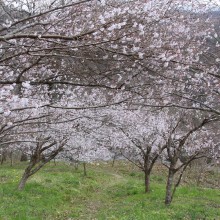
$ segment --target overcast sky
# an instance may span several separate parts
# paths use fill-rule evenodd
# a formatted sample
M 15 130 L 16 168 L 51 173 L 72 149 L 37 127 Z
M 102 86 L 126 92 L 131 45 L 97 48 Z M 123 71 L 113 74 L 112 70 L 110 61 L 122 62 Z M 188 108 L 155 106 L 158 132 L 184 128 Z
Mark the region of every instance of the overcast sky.
M 207 5 L 212 6 L 210 7 L 214 10 L 216 10 L 218 7 L 220 11 L 220 0 L 189 0 L 189 5 L 187 6 L 187 3 L 186 6 L 187 7 L 190 7 L 192 4 L 194 9 L 194 6 L 195 8 L 196 3 L 201 4 L 202 2 L 203 6 L 209 6 Z M 53 0 L 35 0 L 37 1 L 31 0 L 23 0 L 24 3 L 31 2 L 39 3 L 43 5 L 46 3 L 46 4 L 50 4 L 48 3 L 55 1 Z M 17 2 L 12 0 L 9 2 L 13 2 L 15 6 L 16 5 L 18 5 L 15 3 Z M 27 10 L 27 7 L 25 6 L 21 7 L 25 10 Z M 102 0 L 107 2 L 109 0 Z M 60 0 L 56 0 L 58 1 Z

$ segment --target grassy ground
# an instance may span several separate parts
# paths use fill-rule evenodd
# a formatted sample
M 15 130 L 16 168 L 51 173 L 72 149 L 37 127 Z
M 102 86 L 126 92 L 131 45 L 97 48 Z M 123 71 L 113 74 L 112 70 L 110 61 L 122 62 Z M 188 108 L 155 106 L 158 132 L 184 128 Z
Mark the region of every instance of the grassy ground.
M 157 167 L 152 176 L 152 189 L 149 195 L 144 194 L 143 175 L 132 167 L 122 162 L 117 162 L 113 169 L 110 164 L 88 165 L 88 176 L 84 178 L 81 165 L 77 171 L 73 167 L 59 163 L 56 167 L 53 163 L 49 164 L 29 180 L 24 191 L 21 192 L 16 190 L 17 185 L 26 164 L 18 164 L 11 167 L 7 165 L 0 166 L 0 220 L 38 220 L 42 219 L 51 220 L 59 219 L 70 220 L 74 219 L 85 220 L 100 220 L 151 220 L 189 220 L 197 220 L 201 219 L 220 220 L 220 190 L 201 187 L 200 188 L 187 184 L 182 185 L 177 191 L 173 203 L 170 207 L 165 207 L 163 200 L 165 195 L 165 175 L 163 170 Z

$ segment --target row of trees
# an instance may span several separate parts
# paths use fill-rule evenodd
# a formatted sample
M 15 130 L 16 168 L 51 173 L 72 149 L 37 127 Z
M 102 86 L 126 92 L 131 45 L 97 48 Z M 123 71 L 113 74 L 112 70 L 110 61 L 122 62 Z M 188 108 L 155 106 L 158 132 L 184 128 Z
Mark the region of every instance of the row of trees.
M 219 42 L 217 24 L 215 19 L 217 15 L 210 10 L 219 6 L 212 2 L 208 5 L 181 0 L 148 1 L 144 0 L 130 1 L 97 1 L 93 0 L 75 1 L 53 1 L 45 3 L 38 1 L 1 1 L 0 41 L 0 150 L 10 149 L 19 150 L 30 155 L 30 162 L 19 184 L 19 189 L 23 189 L 27 179 L 57 155 L 67 158 L 88 161 L 101 157 L 108 159 L 111 155 L 110 151 L 118 152 L 138 166 L 145 174 L 146 193 L 149 191 L 150 176 L 153 165 L 159 158 L 168 168 L 169 172 L 167 184 L 166 204 L 170 204 L 176 188 L 179 184 L 184 171 L 191 161 L 205 156 L 217 159 L 219 155 L 218 145 L 219 93 L 219 55 L 218 50 Z M 173 178 L 178 172 L 180 175 L 174 187 Z
M 195 111 L 187 111 L 187 115 L 184 111 L 169 112 L 169 111 L 144 112 L 139 110 L 124 113 L 117 111 L 117 118 L 114 123 L 108 132 L 110 141 L 108 140 L 111 149 L 126 158 L 144 172 L 145 188 L 146 193 L 150 192 L 150 176 L 153 168 L 156 162 L 159 161 L 168 168 L 168 174 L 165 203 L 170 204 L 176 189 L 179 185 L 185 170 L 194 160 L 202 158 L 213 158 L 217 159 L 218 155 L 217 151 L 218 145 L 218 137 L 215 130 L 219 120 L 215 117 L 204 118 L 204 117 L 199 119 L 194 116 Z M 104 139 L 106 134 L 104 132 L 102 141 Z M 213 138 L 213 133 L 217 136 Z M 173 117 L 169 117 L 171 113 Z

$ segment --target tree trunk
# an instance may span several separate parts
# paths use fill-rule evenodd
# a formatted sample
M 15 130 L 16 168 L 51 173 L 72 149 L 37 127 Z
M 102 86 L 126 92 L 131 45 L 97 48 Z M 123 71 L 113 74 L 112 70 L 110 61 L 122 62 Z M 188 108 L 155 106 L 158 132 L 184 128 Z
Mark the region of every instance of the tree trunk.
M 116 157 L 116 153 L 113 158 L 112 165 L 113 168 L 115 163 Z
M 23 190 L 27 181 L 29 177 L 29 175 L 28 171 L 25 171 L 20 181 L 18 186 L 18 190 Z
M 175 172 L 171 169 L 170 168 L 167 181 L 166 190 L 165 204 L 168 205 L 170 205 L 172 201 L 172 189 L 174 177 Z
M 3 162 L 6 161 L 6 154 L 3 152 L 1 156 L 1 165 L 3 165 Z
M 37 143 L 37 145 L 30 158 L 30 162 L 26 169 L 25 170 L 23 175 L 18 186 L 18 190 L 22 190 L 24 187 L 28 178 L 34 174 L 39 170 L 47 163 L 56 157 L 59 152 L 63 150 L 63 146 L 66 144 L 66 140 L 65 140 L 59 144 L 59 146 L 56 150 L 52 150 L 48 156 L 47 154 L 47 159 L 43 153 L 45 151 L 57 144 L 55 141 L 46 146 L 44 146 L 47 142 L 48 144 L 48 139 L 46 139 L 42 141 Z
M 150 191 L 150 173 L 146 172 L 145 173 L 145 193 L 149 193 Z
M 75 170 L 78 170 L 78 162 L 75 162 L 74 165 Z
M 4 159 L 3 160 L 3 155 L 1 155 L 1 165 L 3 165 Z
M 12 168 L 13 164 L 13 153 L 11 151 L 10 156 L 10 165 Z
M 30 162 L 30 163 L 26 169 L 25 170 L 20 181 L 18 186 L 18 190 L 23 190 L 28 179 L 31 175 L 31 171 L 34 166 L 33 162 Z
M 29 160 L 28 159 L 26 154 L 22 152 L 22 154 L 20 160 L 21 162 Z
M 84 175 L 85 176 L 87 176 L 86 165 L 86 164 L 87 163 L 83 162 Z
M 196 180 L 196 185 L 199 186 L 202 181 L 201 182 L 204 171 L 204 169 L 203 165 L 200 165 L 200 168 L 197 168 L 196 166 L 196 171 L 194 172 L 198 173 Z

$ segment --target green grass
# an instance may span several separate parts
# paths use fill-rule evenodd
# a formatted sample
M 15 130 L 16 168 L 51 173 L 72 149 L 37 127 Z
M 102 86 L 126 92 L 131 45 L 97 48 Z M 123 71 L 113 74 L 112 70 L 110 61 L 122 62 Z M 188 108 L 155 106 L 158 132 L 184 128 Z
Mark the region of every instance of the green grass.
M 59 219 L 70 220 L 75 219 L 84 220 L 108 220 L 185 220 L 203 220 L 207 219 L 214 220 L 220 220 L 220 189 L 200 188 L 190 185 L 185 184 L 178 188 L 172 205 L 168 207 L 164 206 L 165 187 L 166 177 L 163 170 L 157 169 L 152 176 L 151 191 L 148 195 L 144 193 L 143 176 L 139 171 L 123 162 L 117 162 L 115 167 L 112 168 L 110 164 L 102 163 L 99 166 L 95 165 L 88 165 L 88 176 L 84 177 L 81 165 L 77 171 L 74 168 L 63 163 L 59 163 L 55 167 L 53 163 L 49 164 L 30 179 L 23 191 L 18 191 L 16 188 L 23 171 L 25 167 L 25 163 L 20 163 L 13 166 L 5 165 L 0 166 L 0 219 L 3 220 L 50 220 Z

